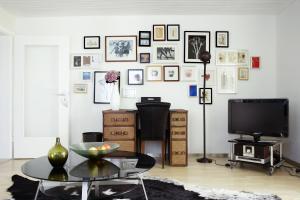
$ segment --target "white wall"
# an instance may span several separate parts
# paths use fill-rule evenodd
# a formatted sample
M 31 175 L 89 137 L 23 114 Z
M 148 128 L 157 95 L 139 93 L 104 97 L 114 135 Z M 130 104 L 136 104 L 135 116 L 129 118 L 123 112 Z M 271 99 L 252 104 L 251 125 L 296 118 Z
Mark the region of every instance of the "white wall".
M 284 152 L 286 157 L 295 161 L 300 162 L 300 96 L 299 89 L 300 81 L 299 77 L 300 71 L 299 60 L 300 34 L 300 11 L 300 1 L 297 0 L 287 9 L 278 17 L 278 48 L 277 56 L 278 68 L 277 87 L 278 97 L 288 97 L 290 101 L 290 135 L 285 146 L 285 150 Z
M 15 17 L 0 7 L 0 34 L 1 36 L 1 32 L 6 34 L 10 34 L 14 33 L 15 27 Z
M 11 158 L 12 154 L 12 146 L 11 148 L 12 140 L 11 136 L 12 134 L 12 78 L 12 67 L 11 63 L 12 55 L 12 38 L 8 36 L 0 36 L 0 89 L 1 93 L 0 98 L 0 159 Z
M 224 153 L 229 151 L 227 140 L 229 137 L 227 131 L 227 100 L 230 98 L 252 98 L 275 97 L 276 91 L 276 17 L 272 16 L 246 16 L 153 16 L 83 17 L 61 18 L 25 18 L 17 19 L 16 24 L 16 31 L 17 35 L 65 35 L 71 38 L 71 53 L 90 53 L 95 52 L 104 54 L 104 35 L 137 35 L 139 30 L 152 30 L 152 24 L 181 24 L 181 40 L 179 44 L 181 52 L 180 67 L 183 63 L 183 31 L 212 31 L 211 46 L 211 51 L 214 59 L 215 49 L 214 31 L 221 30 L 226 30 L 230 31 L 230 47 L 234 49 L 248 49 L 251 55 L 257 55 L 262 57 L 262 66 L 260 70 L 250 70 L 250 81 L 238 81 L 238 94 L 234 95 L 216 94 L 214 89 L 214 104 L 207 109 L 207 152 L 212 153 Z M 189 110 L 189 151 L 192 153 L 202 153 L 202 108 L 198 103 L 198 99 L 194 98 L 189 98 L 187 95 L 189 83 L 180 82 L 178 83 L 167 83 L 163 82 L 155 83 L 146 82 L 144 86 L 136 86 L 138 96 L 161 96 L 164 101 L 172 102 L 172 108 L 183 108 Z M 81 141 L 81 133 L 87 131 L 102 131 L 102 115 L 101 111 L 110 107 L 106 105 L 97 105 L 93 104 L 93 85 L 90 81 L 88 95 L 71 94 L 71 142 L 73 143 Z M 121 71 L 121 87 L 127 86 L 127 68 L 144 68 L 145 66 L 136 62 L 128 63 L 103 63 L 98 70 L 104 70 L 115 69 Z M 101 50 L 83 50 L 83 35 L 101 35 Z M 122 99 L 121 108 L 135 108 L 136 99 Z M 80 72 L 72 70 L 71 73 L 72 84 L 77 83 L 76 78 Z M 139 48 L 138 52 L 151 52 L 151 48 Z M 214 67 L 214 60 L 209 67 Z M 197 65 L 200 69 L 203 65 Z M 199 88 L 202 84 L 198 83 Z

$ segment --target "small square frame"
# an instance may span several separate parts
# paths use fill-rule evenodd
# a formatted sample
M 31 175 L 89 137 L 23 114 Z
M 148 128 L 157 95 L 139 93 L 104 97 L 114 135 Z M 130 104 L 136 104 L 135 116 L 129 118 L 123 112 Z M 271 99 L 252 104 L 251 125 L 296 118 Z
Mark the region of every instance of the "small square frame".
M 179 66 L 177 65 L 166 65 L 168 66 L 163 66 L 164 74 L 164 81 L 167 82 L 175 82 L 180 80 L 180 73 Z M 170 78 L 168 71 L 167 73 L 168 68 L 172 68 L 176 70 L 176 72 L 173 72 L 174 78 Z M 177 73 L 177 78 L 176 76 Z
M 144 70 L 142 69 L 128 69 L 128 85 L 144 85 Z M 141 81 L 135 81 L 131 80 L 131 73 L 135 73 L 133 72 L 139 72 L 141 75 Z

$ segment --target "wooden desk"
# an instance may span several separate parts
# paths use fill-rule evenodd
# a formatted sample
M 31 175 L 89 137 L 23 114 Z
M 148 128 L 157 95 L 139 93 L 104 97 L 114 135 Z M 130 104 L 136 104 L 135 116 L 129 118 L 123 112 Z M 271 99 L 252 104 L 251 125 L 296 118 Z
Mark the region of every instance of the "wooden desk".
M 120 150 L 136 152 L 136 140 L 137 118 L 137 110 L 118 110 L 120 111 L 104 110 L 103 113 L 103 133 L 104 141 L 112 141 L 116 143 L 120 144 Z M 181 109 L 177 109 L 173 110 L 170 110 L 170 154 L 171 152 L 170 161 L 170 165 L 175 166 L 187 166 L 188 162 L 188 123 L 188 111 Z

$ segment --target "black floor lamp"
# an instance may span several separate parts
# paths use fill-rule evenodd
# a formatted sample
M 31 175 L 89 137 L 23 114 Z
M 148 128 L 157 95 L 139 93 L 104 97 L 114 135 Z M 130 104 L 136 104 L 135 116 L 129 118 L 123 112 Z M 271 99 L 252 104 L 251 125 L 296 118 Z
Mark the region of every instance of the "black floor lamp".
M 211 54 L 209 52 L 205 51 L 200 54 L 199 59 L 203 62 L 204 66 L 203 80 L 203 93 L 205 94 L 202 94 L 203 108 L 203 157 L 198 159 L 197 158 L 197 162 L 202 163 L 211 163 L 212 161 L 212 160 L 206 157 L 206 113 L 205 108 L 206 104 L 205 101 L 206 83 L 206 76 L 207 78 L 206 71 L 206 66 L 209 62 L 211 58 Z M 200 96 L 201 98 L 201 94 L 199 94 Z

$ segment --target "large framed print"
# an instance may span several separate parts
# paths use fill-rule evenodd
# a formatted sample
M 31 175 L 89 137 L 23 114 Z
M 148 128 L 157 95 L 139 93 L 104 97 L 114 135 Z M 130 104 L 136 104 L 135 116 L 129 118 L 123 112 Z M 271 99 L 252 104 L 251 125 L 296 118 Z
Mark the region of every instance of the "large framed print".
M 153 63 L 174 63 L 178 62 L 179 58 L 179 49 L 177 45 L 175 44 L 171 44 L 165 43 L 167 44 L 157 44 L 153 45 L 153 50 L 152 57 Z
M 97 104 L 110 104 L 111 96 L 113 88 L 113 84 L 118 84 L 119 88 L 119 92 L 120 90 L 120 78 L 114 83 L 106 83 L 105 76 L 107 72 L 108 71 L 95 71 L 94 74 L 94 103 Z
M 137 60 L 137 36 L 106 36 L 105 39 L 105 61 L 108 62 L 136 62 Z
M 208 31 L 185 31 L 184 34 L 184 63 L 203 63 L 199 58 L 199 54 L 200 56 L 202 52 L 206 51 L 210 52 L 210 32 Z

